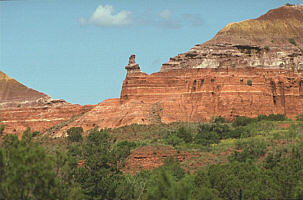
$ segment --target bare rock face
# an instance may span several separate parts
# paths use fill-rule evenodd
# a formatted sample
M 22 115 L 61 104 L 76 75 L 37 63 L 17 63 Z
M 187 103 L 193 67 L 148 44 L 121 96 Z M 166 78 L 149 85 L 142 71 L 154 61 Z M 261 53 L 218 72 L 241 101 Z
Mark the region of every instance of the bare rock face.
M 303 47 L 303 41 L 302 32 L 303 28 L 302 5 L 295 5 L 291 6 L 284 6 L 272 10 L 256 19 L 248 20 L 241 22 L 229 24 L 219 31 L 213 39 L 203 44 L 198 44 L 187 52 L 170 59 L 169 62 L 162 65 L 161 71 L 167 71 L 176 69 L 199 68 L 242 68 L 248 67 L 267 68 L 288 69 L 297 70 L 303 68 L 303 59 L 302 55 Z
M 107 128 L 123 126 L 135 123 L 142 124 L 161 123 L 167 123 L 179 121 L 208 121 L 214 116 L 220 115 L 228 119 L 232 119 L 236 116 L 242 115 L 250 117 L 255 117 L 260 114 L 284 114 L 291 118 L 295 118 L 303 109 L 303 61 L 302 52 L 303 42 L 302 33 L 303 27 L 302 6 L 285 6 L 272 10 L 256 19 L 230 24 L 224 28 L 211 40 L 203 44 L 197 45 L 187 52 L 170 59 L 168 63 L 163 64 L 160 71 L 150 75 L 143 73 L 135 62 L 135 55 L 131 56 L 126 69 L 128 73 L 123 83 L 120 99 L 106 100 L 58 132 L 57 136 L 63 135 L 68 128 L 74 126 L 81 126 L 86 130 L 96 127 Z
M 90 110 L 94 106 L 83 106 L 70 104 L 63 100 L 56 100 L 44 94 L 32 89 L 28 88 L 11 77 L 0 71 L 0 124 L 5 125 L 4 133 L 14 133 L 20 136 L 27 127 L 31 127 L 32 131 L 38 131 L 42 132 L 53 126 L 64 122 L 68 120 L 73 116 L 79 115 Z
M 141 71 L 139 66 L 135 61 L 135 55 L 131 55 L 129 58 L 129 61 L 128 65 L 124 68 L 126 69 L 128 74 L 136 73 L 140 73 Z
M 35 105 L 41 105 L 46 102 L 50 101 L 51 99 L 50 97 L 44 94 L 29 88 L 18 82 L 14 79 L 5 74 L 4 72 L 0 71 L 0 108 L 13 107 L 23 107 Z
M 89 105 L 85 106 L 70 104 L 65 105 L 57 106 L 49 106 L 49 105 L 30 107 L 16 108 L 12 108 L 0 109 L 0 114 L 1 124 L 5 125 L 4 133 L 11 133 L 16 134 L 21 137 L 24 130 L 28 127 L 30 127 L 32 131 L 44 132 L 50 128 L 54 126 L 60 127 L 66 125 L 63 123 L 71 121 L 78 116 L 92 109 L 95 106 Z M 49 133 L 52 134 L 52 132 Z

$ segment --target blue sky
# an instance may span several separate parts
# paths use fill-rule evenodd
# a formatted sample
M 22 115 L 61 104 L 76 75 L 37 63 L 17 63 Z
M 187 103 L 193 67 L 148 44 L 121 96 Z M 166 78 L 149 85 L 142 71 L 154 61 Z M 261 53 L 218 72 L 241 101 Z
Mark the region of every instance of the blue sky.
M 252 1 L 234 0 L 214 0 L 210 1 L 194 0 L 100 0 L 21 0 L 17 1 L 0 1 L 0 70 L 27 86 L 45 93 L 54 98 L 64 99 L 71 103 L 88 104 L 96 104 L 108 98 L 120 97 L 121 86 L 126 74 L 124 67 L 128 62 L 129 54 L 136 54 L 136 61 L 144 72 L 151 73 L 159 71 L 161 64 L 167 62 L 170 58 L 188 50 L 196 44 L 202 43 L 210 39 L 228 23 L 235 22 L 258 17 L 269 10 L 283 5 L 287 2 L 283 0 L 256 0 Z M 294 1 L 288 0 L 289 3 L 302 3 L 298 0 Z

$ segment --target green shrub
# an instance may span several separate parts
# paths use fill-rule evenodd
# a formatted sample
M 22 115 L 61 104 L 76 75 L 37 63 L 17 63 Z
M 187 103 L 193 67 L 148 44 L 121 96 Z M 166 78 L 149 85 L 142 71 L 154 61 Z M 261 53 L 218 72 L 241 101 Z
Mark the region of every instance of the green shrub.
M 263 164 L 266 169 L 272 169 L 279 164 L 282 158 L 282 152 L 278 152 L 280 151 L 276 152 L 272 152 L 268 153 L 268 155 L 266 157 L 264 164 Z
M 132 142 L 131 140 L 131 142 L 127 141 L 121 141 L 117 143 L 117 147 L 122 147 L 122 146 L 126 147 L 130 149 L 134 149 L 138 146 L 136 142 Z
M 0 136 L 1 136 L 5 128 L 4 124 L 3 126 L 2 124 L 0 127 Z
M 233 120 L 232 125 L 233 127 L 246 126 L 251 123 L 255 122 L 256 121 L 255 119 L 244 116 L 238 116 Z
M 258 121 L 266 120 L 271 121 L 284 121 L 288 120 L 287 116 L 284 114 L 269 114 L 271 115 L 266 116 L 268 115 L 258 115 L 257 120 Z
M 248 79 L 250 80 L 247 80 L 247 85 L 252 86 L 252 80 Z
M 299 121 L 303 121 L 303 112 L 301 113 L 300 114 L 296 116 L 296 120 Z
M 178 137 L 175 133 L 171 133 L 170 135 L 169 133 L 165 139 L 165 143 L 169 145 L 172 145 L 174 147 L 184 142 L 181 138 Z
M 290 43 L 296 46 L 297 45 L 295 39 L 293 38 L 288 38 L 289 43 Z
M 241 141 L 237 141 L 236 146 L 236 148 L 239 149 L 232 154 L 228 158 L 229 161 L 234 162 L 232 161 L 244 162 L 247 160 L 252 160 L 257 159 L 261 156 L 265 155 L 266 151 L 267 144 L 264 140 L 260 139 L 253 139 L 255 140 L 244 141 L 246 142 Z
M 249 128 L 243 127 L 236 127 L 235 129 L 231 131 L 230 136 L 230 138 L 244 138 L 251 137 L 251 130 L 250 132 Z
M 268 120 L 268 119 L 267 115 L 258 115 L 257 120 L 257 121 Z
M 217 116 L 214 120 L 214 123 L 226 123 L 226 122 L 225 118 L 221 116 Z
M 198 132 L 194 139 L 194 142 L 198 144 L 204 145 L 217 144 L 220 142 L 220 138 L 218 134 L 216 132 L 212 131 L 211 132 L 211 127 L 207 124 L 203 124 L 198 126 Z
M 282 114 L 270 114 L 268 117 L 269 120 L 272 121 L 286 121 L 288 118 L 287 119 L 286 115 Z
M 214 132 L 218 135 L 220 139 L 225 139 L 230 138 L 231 128 L 226 124 L 214 123 L 210 125 L 210 131 Z
M 35 137 L 41 134 L 40 132 L 36 131 L 35 130 L 32 134 L 32 137 Z
M 73 142 L 79 142 L 83 140 L 82 136 L 83 130 L 83 128 L 81 127 L 73 127 L 67 130 L 68 137 L 67 135 L 67 137 L 68 141 Z
M 268 51 L 270 50 L 269 46 L 264 46 L 264 48 L 267 52 Z
M 193 140 L 193 136 L 190 129 L 188 128 L 183 127 L 179 128 L 176 134 L 178 135 L 176 136 L 180 138 L 186 143 L 191 143 Z

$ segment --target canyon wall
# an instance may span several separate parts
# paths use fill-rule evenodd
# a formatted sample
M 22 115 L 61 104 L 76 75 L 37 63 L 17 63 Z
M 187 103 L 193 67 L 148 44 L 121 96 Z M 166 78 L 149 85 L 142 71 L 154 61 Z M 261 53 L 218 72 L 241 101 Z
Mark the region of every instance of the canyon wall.
M 33 130 L 42 131 L 49 129 L 48 133 L 55 137 L 65 136 L 68 129 L 75 126 L 80 126 L 87 130 L 94 128 L 112 128 L 134 124 L 147 124 L 168 123 L 180 121 L 186 121 L 199 122 L 208 121 L 214 116 L 221 116 L 230 120 L 237 116 L 255 117 L 260 114 L 284 114 L 293 119 L 303 111 L 303 34 L 303 18 L 302 5 L 286 5 L 279 8 L 271 10 L 258 18 L 229 24 L 219 31 L 213 39 L 202 44 L 198 44 L 186 52 L 170 58 L 168 62 L 162 65 L 160 71 L 149 75 L 143 72 L 135 61 L 135 55 L 131 55 L 127 66 L 125 67 L 127 74 L 122 86 L 120 98 L 110 99 L 104 101 L 95 106 L 87 106 L 73 105 L 61 100 L 53 100 L 46 95 L 25 87 L 4 74 L 0 75 L 0 119 L 6 126 L 6 132 L 23 131 L 27 126 L 31 126 Z
M 286 5 L 279 8 L 271 10 L 258 18 L 241 22 L 228 24 L 211 40 L 201 44 L 196 45 L 187 52 L 177 55 L 162 65 L 160 71 L 149 75 L 141 71 L 139 66 L 135 61 L 135 55 L 130 56 L 129 64 L 125 67 L 127 75 L 123 83 L 120 98 L 106 100 L 88 112 L 59 131 L 56 136 L 64 135 L 67 129 L 73 126 L 81 126 L 86 130 L 97 127 L 102 128 L 110 128 L 134 124 L 169 123 L 179 121 L 208 121 L 214 116 L 222 116 L 229 119 L 242 115 L 250 117 L 255 117 L 260 114 L 284 114 L 293 119 L 303 110 L 303 58 L 302 53 L 303 45 L 302 32 L 303 26 L 302 5 Z

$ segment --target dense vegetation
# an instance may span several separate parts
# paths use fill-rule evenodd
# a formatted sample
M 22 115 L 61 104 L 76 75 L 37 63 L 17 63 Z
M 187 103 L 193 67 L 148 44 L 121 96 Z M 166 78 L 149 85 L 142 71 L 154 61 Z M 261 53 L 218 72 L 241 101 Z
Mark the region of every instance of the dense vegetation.
M 173 200 L 186 199 L 303 199 L 303 130 L 302 115 L 297 116 L 298 121 L 291 121 L 283 115 L 261 115 L 256 118 L 238 117 L 232 122 L 227 122 L 221 117 L 216 117 L 209 123 L 177 123 L 168 125 L 144 126 L 135 125 L 109 130 L 102 130 L 94 129 L 84 134 L 81 127 L 75 127 L 67 131 L 67 138 L 53 139 L 38 133 L 32 133 L 28 128 L 20 140 L 14 135 L 5 135 L 0 145 L 0 199 L 34 199 L 87 199 L 91 200 L 100 199 L 169 199 Z M 221 155 L 222 152 L 231 152 L 217 162 L 210 163 L 193 168 L 170 157 L 164 160 L 164 165 L 149 171 L 142 170 L 138 173 L 130 174 L 125 171 L 125 162 L 131 151 L 144 145 L 168 145 L 178 150 L 200 152 Z M 192 162 L 199 163 L 198 158 Z

